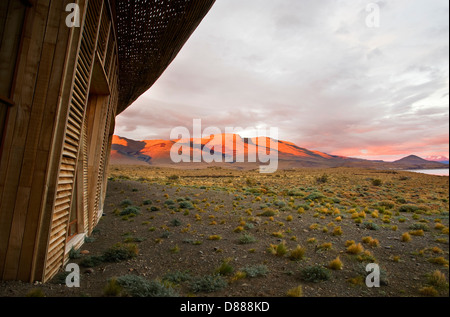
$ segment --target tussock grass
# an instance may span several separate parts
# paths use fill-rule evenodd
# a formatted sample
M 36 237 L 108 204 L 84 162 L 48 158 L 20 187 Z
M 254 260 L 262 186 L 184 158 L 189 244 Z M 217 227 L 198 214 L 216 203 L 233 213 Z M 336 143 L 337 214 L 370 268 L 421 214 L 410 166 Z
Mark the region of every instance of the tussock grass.
M 419 290 L 419 292 L 422 296 L 429 297 L 436 297 L 440 294 L 439 293 L 433 286 L 425 286 Z
M 287 291 L 286 295 L 289 297 L 303 297 L 303 288 L 302 286 L 298 286 L 298 287 L 293 288 Z
M 342 270 L 343 268 L 343 263 L 340 259 L 340 257 L 337 257 L 337 258 L 333 260 L 329 263 L 328 267 L 333 270 Z
M 410 234 L 406 232 L 407 233 L 403 233 L 403 235 L 401 237 L 401 241 L 404 242 L 409 242 L 413 239 L 412 238 Z
M 306 249 L 303 247 L 299 245 L 297 245 L 297 247 L 293 250 L 290 252 L 289 259 L 293 261 L 299 261 L 303 259 L 306 252 Z
M 347 253 L 355 255 L 359 254 L 363 252 L 364 252 L 364 247 L 359 243 L 357 244 L 353 244 L 348 247 L 346 251 Z
M 435 271 L 427 275 L 427 283 L 432 286 L 439 290 L 448 290 L 449 286 L 447 279 L 445 274 L 438 270 L 435 270 Z

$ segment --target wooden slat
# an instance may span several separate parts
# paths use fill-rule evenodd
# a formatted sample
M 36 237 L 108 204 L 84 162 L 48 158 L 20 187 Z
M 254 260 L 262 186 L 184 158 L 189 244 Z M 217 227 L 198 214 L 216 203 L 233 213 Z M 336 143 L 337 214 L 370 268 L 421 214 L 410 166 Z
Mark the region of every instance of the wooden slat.
M 63 241 L 65 239 L 64 234 L 65 233 L 61 233 L 60 237 L 54 241 L 53 242 L 49 247 L 48 252 L 50 256 L 53 254 L 55 249 L 58 249 L 57 252 L 61 252 L 59 246 L 60 248 L 60 245 Z
M 69 206 L 67 205 L 62 205 L 64 206 L 60 206 L 60 208 L 53 214 L 52 221 L 58 221 L 56 220 L 60 219 L 64 217 L 67 217 L 69 213 Z
M 73 159 L 72 165 L 76 171 L 80 141 L 79 137 L 82 132 L 82 125 L 88 93 L 87 83 L 90 83 L 94 54 L 94 43 L 98 37 L 99 20 L 96 16 L 98 10 L 97 5 L 103 1 L 93 0 L 88 3 L 87 14 L 81 42 L 81 47 L 77 61 L 72 97 L 71 105 L 68 116 L 68 132 L 65 137 L 63 151 L 63 156 Z M 67 174 L 63 169 L 60 169 L 58 183 L 58 188 L 62 185 L 71 185 L 72 189 L 71 194 L 61 201 L 55 200 L 55 211 L 58 209 L 58 202 L 64 203 L 61 206 L 68 204 L 68 214 L 70 213 L 70 203 L 72 199 L 75 177 L 75 173 L 71 173 Z M 65 244 L 65 236 L 67 233 L 67 225 L 68 216 L 62 218 L 58 221 L 53 218 L 50 236 L 50 243 L 60 234 L 64 231 L 64 240 L 61 244 L 62 249 Z M 58 261 L 53 261 L 53 259 L 47 259 L 47 263 L 45 271 L 46 278 L 49 278 L 49 274 L 55 270 L 54 266 L 62 265 L 58 256 Z M 76 137 L 72 137 L 75 133 Z
M 58 199 L 66 197 L 70 197 L 71 195 L 71 191 L 69 190 L 65 190 L 67 191 L 58 191 L 56 197 Z

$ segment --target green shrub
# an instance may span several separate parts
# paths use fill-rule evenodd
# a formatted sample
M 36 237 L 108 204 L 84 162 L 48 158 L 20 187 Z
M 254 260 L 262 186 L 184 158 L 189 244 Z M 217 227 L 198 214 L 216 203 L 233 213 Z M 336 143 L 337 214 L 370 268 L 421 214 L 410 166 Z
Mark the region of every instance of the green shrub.
M 323 176 L 317 177 L 316 178 L 316 182 L 319 184 L 323 184 L 328 182 L 329 176 L 326 174 L 321 175 Z
M 81 254 L 79 249 L 77 250 L 73 249 L 75 248 L 73 246 L 69 252 L 69 258 L 72 259 L 77 259 L 81 258 Z
M 189 288 L 192 292 L 197 293 L 210 293 L 221 290 L 228 286 L 226 281 L 222 276 L 218 275 L 205 275 L 207 276 L 200 277 L 193 279 L 189 285 Z
M 134 237 L 132 236 L 128 236 L 124 239 L 124 243 L 139 243 L 145 241 L 145 238 Z
M 332 197 L 331 200 L 334 201 L 332 202 L 337 204 L 341 203 L 341 199 L 337 197 Z
M 317 266 L 311 266 L 301 270 L 301 277 L 304 281 L 309 282 L 317 283 L 323 281 L 329 280 L 331 277 L 331 272 L 327 269 L 319 265 L 315 265 Z
M 95 267 L 103 263 L 103 258 L 100 256 L 87 256 L 80 261 L 79 265 L 86 268 L 90 268 Z
M 428 232 L 430 230 L 428 226 L 429 225 L 427 225 L 423 223 L 416 223 L 409 226 L 410 231 L 411 230 L 422 230 Z
M 375 230 L 373 231 L 379 230 L 379 226 L 376 224 L 372 222 L 364 222 L 362 225 L 363 228 L 366 229 L 371 230 Z
M 161 234 L 161 238 L 162 238 L 166 239 L 170 237 L 170 232 L 166 230 Z
M 310 210 L 310 205 L 308 204 L 300 204 L 295 207 L 296 209 L 303 208 L 305 212 L 306 211 Z
M 138 248 L 136 244 L 126 244 L 118 243 L 113 246 L 105 251 L 102 256 L 103 261 L 106 262 L 118 262 L 126 260 L 128 260 L 137 256 L 138 254 Z
M 127 207 L 119 213 L 120 216 L 137 215 L 141 214 L 140 213 L 140 208 L 135 206 L 129 206 Z
M 84 241 L 86 243 L 91 243 L 95 241 L 95 238 L 93 236 L 87 237 L 89 236 L 85 236 Z
M 312 201 L 325 198 L 325 196 L 320 192 L 314 192 L 310 194 L 304 199 L 306 200 L 310 200 Z
M 387 200 L 386 200 L 379 202 L 378 205 L 381 206 L 385 207 L 389 209 L 391 209 L 395 206 L 395 202 Z
M 159 211 L 160 211 L 160 208 L 156 206 L 152 206 L 151 208 L 150 206 L 150 211 L 154 212 Z
M 51 279 L 50 283 L 60 285 L 65 285 L 67 276 L 71 273 L 70 272 L 62 271 L 57 274 Z
M 381 186 L 383 183 L 384 182 L 380 179 L 373 179 L 372 181 L 372 185 L 375 186 Z
M 152 201 L 150 200 L 147 200 L 143 201 L 143 203 L 144 207 L 145 206 L 153 204 L 152 203 Z
M 176 219 L 172 219 L 172 221 L 170 222 L 172 226 L 177 227 L 182 225 L 182 222 L 178 219 L 174 218 Z
M 183 201 L 179 203 L 179 207 L 182 209 L 187 209 L 191 210 L 195 208 L 194 207 L 193 204 L 189 201 Z
M 274 205 L 280 208 L 287 206 L 285 205 L 287 204 L 283 201 L 281 200 L 277 200 L 273 202 Z
M 170 199 L 169 199 L 165 201 L 164 204 L 170 206 L 175 205 L 175 201 L 174 201 Z
M 176 272 L 172 272 L 166 273 L 162 279 L 164 281 L 169 282 L 175 284 L 180 284 L 187 281 L 191 280 L 192 278 L 189 273 L 189 271 L 174 271 Z
M 179 295 L 174 289 L 165 285 L 158 281 L 149 281 L 142 277 L 133 275 L 125 275 L 117 278 L 117 282 L 129 296 L 136 297 L 178 297 Z
M 124 200 L 118 205 L 124 208 L 129 206 L 133 205 L 132 201 L 128 199 L 126 199 Z
M 420 210 L 420 207 L 415 205 L 408 204 L 400 206 L 398 211 L 401 212 L 415 212 Z
M 294 189 L 295 190 L 289 190 L 287 193 L 288 196 L 290 196 L 303 197 L 304 195 L 303 193 L 299 191 Z
M 247 277 L 252 278 L 266 276 L 269 271 L 267 266 L 265 265 L 256 265 L 252 266 L 249 266 L 245 267 L 242 269 L 240 270 L 246 273 Z
M 249 234 L 243 234 L 239 239 L 239 243 L 242 244 L 249 244 L 254 243 L 258 240 L 255 237 Z

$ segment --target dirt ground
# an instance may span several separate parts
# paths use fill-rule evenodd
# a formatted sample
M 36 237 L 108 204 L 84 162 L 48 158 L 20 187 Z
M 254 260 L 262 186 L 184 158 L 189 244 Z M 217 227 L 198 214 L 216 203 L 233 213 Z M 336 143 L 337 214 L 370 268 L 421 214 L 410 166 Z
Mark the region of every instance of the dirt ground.
M 36 293 L 50 297 L 105 297 L 105 287 L 110 279 L 126 275 L 140 276 L 150 281 L 163 279 L 169 273 L 183 272 L 192 279 L 170 285 L 180 296 L 247 297 L 285 297 L 292 290 L 300 286 L 304 297 L 391 297 L 448 296 L 448 229 L 449 223 L 448 178 L 405 172 L 380 171 L 356 169 L 296 170 L 279 172 L 273 175 L 262 175 L 254 171 L 241 171 L 218 168 L 203 170 L 176 170 L 146 167 L 114 167 L 110 169 L 104 214 L 93 234 L 81 248 L 80 258 L 71 259 L 70 263 L 80 264 L 86 257 L 102 255 L 107 249 L 118 243 L 136 245 L 139 251 L 134 258 L 116 263 L 101 263 L 91 268 L 81 266 L 81 288 L 69 288 L 64 285 L 65 273 L 61 273 L 45 285 L 14 282 L 0 282 L 0 297 L 21 297 Z M 190 284 L 193 279 L 217 273 L 219 268 L 225 261 L 228 270 L 221 273 L 227 284 L 224 288 L 211 292 L 195 292 Z M 377 263 L 381 269 L 381 288 L 369 288 L 365 285 L 366 267 L 370 263 Z M 305 269 L 316 265 L 330 273 L 327 280 L 312 282 L 305 278 Z M 251 278 L 238 273 L 259 265 L 268 269 L 263 276 Z M 127 204 L 138 207 L 139 214 L 122 216 Z M 357 254 L 348 253 L 352 240 L 355 245 L 361 244 L 363 251 Z M 330 269 L 330 262 L 337 258 L 342 262 L 342 269 Z M 292 251 L 301 246 L 304 255 L 294 258 Z M 277 250 L 284 249 L 279 245 L 284 245 L 287 254 L 272 254 Z M 401 241 L 405 233 L 409 233 L 410 242 Z M 445 277 L 437 282 L 431 275 Z

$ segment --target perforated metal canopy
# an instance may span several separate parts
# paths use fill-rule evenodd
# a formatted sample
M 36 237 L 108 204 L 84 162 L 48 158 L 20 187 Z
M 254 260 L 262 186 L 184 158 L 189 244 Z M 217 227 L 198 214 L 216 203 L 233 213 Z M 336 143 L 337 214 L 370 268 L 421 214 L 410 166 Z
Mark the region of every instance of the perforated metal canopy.
M 151 87 L 173 60 L 215 2 L 215 0 L 111 0 L 114 11 L 118 42 L 119 70 L 119 101 L 117 115 L 124 110 L 142 94 Z

